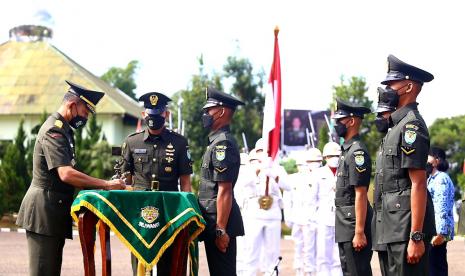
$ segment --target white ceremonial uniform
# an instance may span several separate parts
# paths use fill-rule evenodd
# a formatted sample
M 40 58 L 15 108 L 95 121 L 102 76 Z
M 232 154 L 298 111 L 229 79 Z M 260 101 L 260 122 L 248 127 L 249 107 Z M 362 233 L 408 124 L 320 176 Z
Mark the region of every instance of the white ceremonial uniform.
M 248 197 L 250 195 L 255 191 L 256 179 L 256 175 L 253 167 L 249 164 L 245 165 L 241 165 L 240 168 L 238 178 L 235 185 L 234 189 L 234 193 L 236 201 L 240 208 L 243 219 L 245 215 L 245 210 Z M 236 257 L 236 271 L 238 276 L 245 275 L 246 267 L 245 260 L 246 254 L 249 250 L 250 245 L 245 242 L 245 236 L 237 236 L 236 239 L 237 254 Z
M 280 255 L 281 223 L 282 216 L 281 211 L 283 204 L 282 195 L 280 189 L 289 190 L 292 188 L 287 184 L 287 174 L 282 166 L 276 165 L 271 168 L 263 168 L 255 179 L 255 183 L 254 187 L 245 203 L 244 211 L 243 215 L 245 231 L 244 241 L 247 245 L 245 261 L 245 266 L 247 270 L 244 275 L 255 276 L 259 268 L 263 270 L 269 275 L 272 271 Z M 269 194 L 274 199 L 270 209 L 266 210 L 260 208 L 258 201 L 261 196 L 265 195 L 266 181 L 267 176 L 269 176 Z M 274 179 L 279 176 L 278 183 Z
M 297 276 L 304 275 L 309 275 L 316 272 L 316 236 L 317 222 L 316 217 L 318 202 L 318 183 L 311 171 L 306 167 L 306 171 L 297 173 L 289 176 L 288 180 L 293 190 L 284 192 L 284 207 L 286 223 L 292 225 L 292 236 L 295 245 L 294 264 L 294 268 Z
M 318 191 L 318 201 L 319 203 L 316 217 L 318 222 L 317 231 L 317 251 L 316 255 L 317 275 L 320 276 L 324 275 L 333 276 L 342 275 L 342 271 L 339 256 L 338 246 L 335 241 L 335 206 L 334 202 L 335 198 L 336 177 L 328 166 L 326 165 L 315 171 L 315 178 L 317 179 Z

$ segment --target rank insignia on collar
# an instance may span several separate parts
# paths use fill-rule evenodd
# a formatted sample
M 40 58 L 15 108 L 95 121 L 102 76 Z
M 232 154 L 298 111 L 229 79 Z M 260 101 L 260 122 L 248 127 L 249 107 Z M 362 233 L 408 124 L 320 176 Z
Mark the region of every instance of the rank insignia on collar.
M 156 106 L 158 102 L 158 96 L 154 95 L 151 95 L 150 98 L 150 102 L 152 106 Z
M 155 221 L 158 217 L 159 216 L 159 212 L 158 209 L 152 206 L 147 206 L 141 209 L 141 216 L 147 223 L 151 223 Z
M 56 120 L 54 124 L 56 127 L 61 128 L 63 127 L 63 122 L 60 120 Z
M 416 139 L 417 134 L 416 133 L 414 130 L 406 130 L 404 135 L 404 139 L 406 143 L 410 145 L 414 143 Z
M 216 159 L 219 161 L 223 161 L 225 158 L 225 151 L 223 150 L 217 150 L 215 153 Z

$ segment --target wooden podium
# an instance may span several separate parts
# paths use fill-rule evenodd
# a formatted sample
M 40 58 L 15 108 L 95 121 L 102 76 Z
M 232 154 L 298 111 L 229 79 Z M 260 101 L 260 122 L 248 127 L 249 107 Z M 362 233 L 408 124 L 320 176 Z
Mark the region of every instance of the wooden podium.
M 98 211 L 96 207 L 92 206 L 85 207 L 89 204 L 89 200 L 83 200 L 84 204 L 77 204 L 73 203 L 72 211 L 71 212 L 74 219 L 78 222 L 79 235 L 83 256 L 85 276 L 92 276 L 96 275 L 95 266 L 95 258 L 94 253 L 97 225 L 98 223 L 98 235 L 100 240 L 102 261 L 102 275 L 107 276 L 111 275 L 111 262 L 110 227 L 114 231 L 115 224 L 108 225 L 105 221 L 110 221 L 106 216 L 103 220 L 98 216 L 103 216 L 102 212 Z M 194 217 L 186 220 L 178 230 L 174 232 L 175 237 L 170 246 L 172 255 L 170 269 L 170 276 L 185 276 L 187 271 L 187 257 L 189 254 L 189 248 L 190 244 L 193 239 L 192 231 L 188 231 L 190 227 L 195 228 L 195 237 L 204 229 L 204 223 L 203 218 L 199 219 Z M 105 196 L 96 194 L 101 198 Z M 172 219 L 167 224 L 171 225 Z M 193 204 L 191 198 L 189 204 Z M 79 199 L 79 194 L 75 201 Z M 154 246 L 152 250 L 157 250 Z M 194 212 L 196 216 L 198 212 Z M 126 192 L 129 193 L 136 193 L 134 192 Z

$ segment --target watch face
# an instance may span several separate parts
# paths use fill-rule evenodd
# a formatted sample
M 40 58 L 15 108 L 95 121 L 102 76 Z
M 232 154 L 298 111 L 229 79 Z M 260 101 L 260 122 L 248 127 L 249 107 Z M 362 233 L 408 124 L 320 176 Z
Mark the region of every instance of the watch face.
M 225 231 L 221 229 L 216 229 L 216 236 L 218 237 L 222 237 L 220 236 L 224 235 Z
M 415 241 L 419 241 L 423 240 L 423 234 L 420 232 L 414 232 L 413 234 L 412 232 L 411 239 Z

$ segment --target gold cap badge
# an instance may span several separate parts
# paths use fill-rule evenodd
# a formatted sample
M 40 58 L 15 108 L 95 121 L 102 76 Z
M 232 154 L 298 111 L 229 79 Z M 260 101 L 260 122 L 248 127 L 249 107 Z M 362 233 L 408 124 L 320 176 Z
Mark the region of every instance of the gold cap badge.
M 158 96 L 154 95 L 151 95 L 150 97 L 150 101 L 153 106 L 156 106 L 158 102 Z

